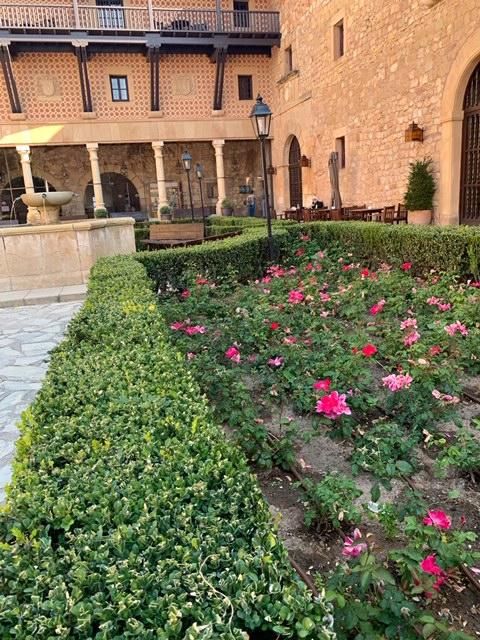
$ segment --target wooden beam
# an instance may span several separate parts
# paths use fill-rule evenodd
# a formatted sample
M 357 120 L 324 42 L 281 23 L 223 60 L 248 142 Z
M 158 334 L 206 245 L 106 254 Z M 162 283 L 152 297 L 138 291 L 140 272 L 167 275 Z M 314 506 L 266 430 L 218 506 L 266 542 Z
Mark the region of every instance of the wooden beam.
M 219 48 L 215 50 L 216 73 L 214 95 L 213 110 L 216 111 L 222 110 L 223 104 L 224 79 L 225 67 L 227 52 L 227 48 Z
M 150 101 L 151 103 L 150 108 L 152 112 L 157 112 L 161 110 L 160 107 L 160 47 L 149 47 L 148 51 L 148 55 L 150 62 Z
M 0 44 L 0 64 L 2 68 L 12 113 L 22 113 L 22 109 L 12 66 L 10 52 L 8 44 Z
M 83 112 L 93 112 L 93 105 L 88 70 L 87 44 L 82 41 L 74 41 L 73 43 L 75 54 L 77 58 L 83 106 Z

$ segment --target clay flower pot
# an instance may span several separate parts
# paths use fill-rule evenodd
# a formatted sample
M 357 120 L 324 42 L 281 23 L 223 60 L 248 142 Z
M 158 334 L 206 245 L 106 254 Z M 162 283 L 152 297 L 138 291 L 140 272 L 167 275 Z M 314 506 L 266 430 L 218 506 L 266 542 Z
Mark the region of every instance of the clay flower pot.
M 408 223 L 416 225 L 430 225 L 432 221 L 432 210 L 419 210 L 415 211 L 408 211 Z

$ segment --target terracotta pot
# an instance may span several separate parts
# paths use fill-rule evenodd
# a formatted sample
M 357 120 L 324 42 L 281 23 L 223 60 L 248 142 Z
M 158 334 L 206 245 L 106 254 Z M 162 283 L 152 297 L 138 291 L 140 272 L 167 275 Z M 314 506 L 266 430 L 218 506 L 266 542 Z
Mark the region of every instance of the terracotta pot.
M 432 220 L 432 210 L 419 210 L 415 211 L 408 211 L 408 223 L 416 225 L 427 225 L 431 224 Z

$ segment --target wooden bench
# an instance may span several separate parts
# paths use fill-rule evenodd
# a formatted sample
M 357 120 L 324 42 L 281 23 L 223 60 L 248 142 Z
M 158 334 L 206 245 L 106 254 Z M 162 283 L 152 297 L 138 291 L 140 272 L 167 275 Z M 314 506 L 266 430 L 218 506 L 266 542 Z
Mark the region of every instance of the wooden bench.
M 203 223 L 186 223 L 184 224 L 172 223 L 166 224 L 152 224 L 150 227 L 150 238 L 142 241 L 149 250 L 156 249 L 191 246 L 201 244 L 207 241 L 219 240 L 238 235 L 242 232 L 238 230 L 218 235 L 204 237 L 204 228 Z

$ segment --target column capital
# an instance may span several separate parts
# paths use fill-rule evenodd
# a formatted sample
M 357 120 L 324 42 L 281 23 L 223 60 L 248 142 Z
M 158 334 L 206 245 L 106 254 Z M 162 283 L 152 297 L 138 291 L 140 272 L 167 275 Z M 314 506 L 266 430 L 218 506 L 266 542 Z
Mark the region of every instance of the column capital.
M 216 148 L 220 148 L 224 146 L 225 144 L 225 140 L 223 139 L 215 139 L 213 140 L 212 141 L 212 145 Z
M 99 144 L 95 142 L 93 143 L 86 143 L 86 147 L 88 151 L 93 151 L 98 150 L 99 146 Z
M 158 150 L 158 151 L 162 152 L 165 144 L 164 141 L 154 141 L 150 144 L 152 144 L 152 148 L 156 151 Z
M 11 44 L 11 40 L 3 38 L 0 38 L 0 46 L 5 47 L 9 47 Z
M 30 154 L 31 150 L 29 145 L 17 145 L 16 147 L 16 151 L 18 152 L 20 156 L 21 162 L 25 162 L 30 163 L 31 159 Z

